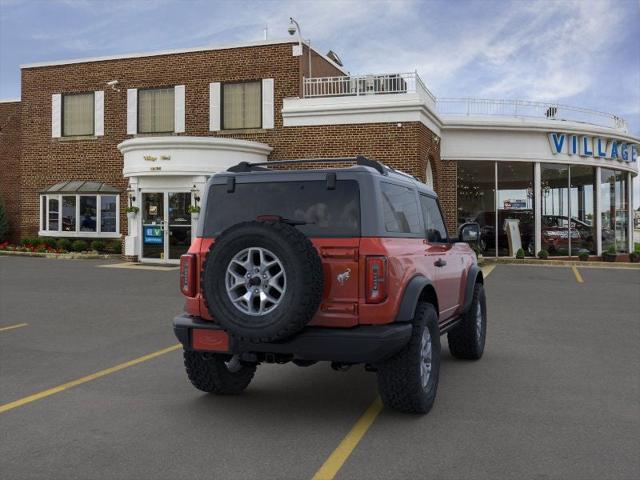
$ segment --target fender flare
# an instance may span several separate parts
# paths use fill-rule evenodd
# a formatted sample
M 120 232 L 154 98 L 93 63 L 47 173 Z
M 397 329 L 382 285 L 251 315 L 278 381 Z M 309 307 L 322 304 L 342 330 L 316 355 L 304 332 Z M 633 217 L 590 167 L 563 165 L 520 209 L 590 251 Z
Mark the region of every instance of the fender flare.
M 470 267 L 468 272 L 466 281 L 464 303 L 462 311 L 463 315 L 468 312 L 471 306 L 473 295 L 474 287 L 476 283 L 483 283 L 483 275 L 481 270 L 479 266 L 475 264 Z
M 416 308 L 420 297 L 425 287 L 430 286 L 435 289 L 431 280 L 421 275 L 417 275 L 412 278 L 407 285 L 403 293 L 403 296 L 394 322 L 412 322 Z

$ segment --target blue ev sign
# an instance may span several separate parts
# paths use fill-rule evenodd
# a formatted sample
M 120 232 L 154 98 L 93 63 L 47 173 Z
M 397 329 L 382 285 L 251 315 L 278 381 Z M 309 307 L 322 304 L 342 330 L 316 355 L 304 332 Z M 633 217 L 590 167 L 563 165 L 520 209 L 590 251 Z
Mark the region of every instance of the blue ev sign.
M 615 139 L 585 135 L 570 134 L 553 132 L 548 134 L 551 150 L 554 155 L 558 154 L 577 155 L 583 157 L 591 157 L 624 162 L 637 162 L 638 152 L 638 145 L 633 143 L 627 143 Z

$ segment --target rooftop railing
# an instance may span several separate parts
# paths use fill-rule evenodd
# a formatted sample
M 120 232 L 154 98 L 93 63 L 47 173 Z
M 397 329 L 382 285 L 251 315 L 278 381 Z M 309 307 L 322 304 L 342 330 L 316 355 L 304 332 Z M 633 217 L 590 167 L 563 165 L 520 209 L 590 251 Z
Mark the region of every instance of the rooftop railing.
M 435 103 L 435 98 L 422 81 L 417 72 L 407 73 L 379 74 L 349 76 L 321 77 L 305 78 L 303 83 L 304 87 L 303 94 L 304 98 L 323 97 L 352 96 L 413 93 L 424 94 Z
M 416 93 L 423 96 L 439 114 L 448 115 L 481 116 L 498 116 L 522 118 L 536 118 L 563 121 L 571 121 L 628 131 L 627 122 L 622 118 L 612 114 L 589 109 L 564 105 L 558 103 L 540 102 L 521 100 L 500 100 L 469 98 L 436 98 L 425 85 L 417 72 L 305 78 L 303 82 L 303 98 L 338 97 Z
M 615 115 L 590 109 L 564 105 L 556 103 L 538 102 L 519 100 L 500 100 L 469 98 L 438 98 L 437 103 L 437 113 L 445 115 L 481 116 L 503 116 L 546 119 L 562 121 L 570 121 L 584 123 L 627 131 L 628 126 L 625 120 Z

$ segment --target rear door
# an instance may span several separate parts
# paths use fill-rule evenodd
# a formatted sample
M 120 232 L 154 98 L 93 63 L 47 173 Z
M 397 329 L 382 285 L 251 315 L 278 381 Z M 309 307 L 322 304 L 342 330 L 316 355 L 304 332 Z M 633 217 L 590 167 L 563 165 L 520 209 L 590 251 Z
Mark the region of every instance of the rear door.
M 420 194 L 420 202 L 425 221 L 426 249 L 429 270 L 434 272 L 434 281 L 439 303 L 440 315 L 440 321 L 443 322 L 456 313 L 460 303 L 461 282 L 464 268 L 463 258 L 457 254 L 449 240 L 441 211 L 437 201 L 434 197 Z

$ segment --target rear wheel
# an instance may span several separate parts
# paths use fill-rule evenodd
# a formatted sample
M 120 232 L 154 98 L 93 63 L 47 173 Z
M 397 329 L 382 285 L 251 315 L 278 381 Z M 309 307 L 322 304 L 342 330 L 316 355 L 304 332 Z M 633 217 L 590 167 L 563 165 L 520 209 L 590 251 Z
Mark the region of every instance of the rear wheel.
M 184 351 L 184 362 L 187 374 L 191 382 L 196 388 L 205 392 L 224 395 L 228 394 L 232 395 L 241 393 L 249 385 L 256 371 L 257 366 L 240 362 L 238 358 L 229 355 Z
M 435 400 L 439 378 L 440 356 L 440 335 L 435 307 L 427 303 L 419 303 L 415 314 L 412 335 L 408 344 L 398 353 L 388 360 L 378 365 L 377 375 L 379 391 L 383 402 L 388 407 L 405 412 L 427 414 L 431 409 Z
M 475 283 L 471 306 L 459 324 L 447 334 L 448 338 L 449 350 L 454 357 L 462 359 L 477 360 L 481 358 L 483 354 L 486 336 L 487 321 L 486 308 L 486 299 L 484 289 L 482 283 Z

